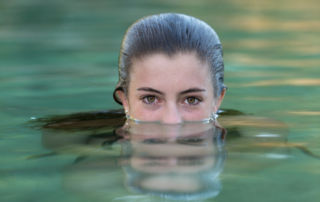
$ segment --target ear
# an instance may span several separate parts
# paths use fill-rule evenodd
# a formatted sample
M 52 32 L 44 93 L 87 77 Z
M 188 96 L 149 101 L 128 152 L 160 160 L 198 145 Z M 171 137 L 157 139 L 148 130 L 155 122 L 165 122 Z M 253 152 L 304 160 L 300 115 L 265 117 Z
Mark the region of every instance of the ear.
M 226 92 L 226 88 L 224 88 L 221 93 L 216 103 L 215 104 L 215 105 L 213 110 L 216 114 L 218 110 L 219 109 L 221 104 Z
M 129 107 L 128 100 L 124 92 L 120 90 L 116 91 L 116 93 L 120 99 L 124 108 L 124 110 L 128 110 L 129 112 Z

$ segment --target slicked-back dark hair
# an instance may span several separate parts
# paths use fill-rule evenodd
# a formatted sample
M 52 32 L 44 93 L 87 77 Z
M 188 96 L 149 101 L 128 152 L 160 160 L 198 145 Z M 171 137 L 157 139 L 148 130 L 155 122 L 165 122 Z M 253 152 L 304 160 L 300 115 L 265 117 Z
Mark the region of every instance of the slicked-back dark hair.
M 211 72 L 215 99 L 219 97 L 223 89 L 225 89 L 224 80 L 224 68 L 222 48 L 220 41 L 216 33 L 209 25 L 202 21 L 193 17 L 182 14 L 170 13 L 165 14 L 153 15 L 139 20 L 129 27 L 123 39 L 119 59 L 119 81 L 117 87 L 114 92 L 114 98 L 119 104 L 123 104 L 116 96 L 115 92 L 119 90 L 123 91 L 128 96 L 128 87 L 130 83 L 130 73 L 133 59 L 139 59 L 146 56 L 158 53 L 171 57 L 178 53 L 195 53 L 203 61 L 209 64 Z

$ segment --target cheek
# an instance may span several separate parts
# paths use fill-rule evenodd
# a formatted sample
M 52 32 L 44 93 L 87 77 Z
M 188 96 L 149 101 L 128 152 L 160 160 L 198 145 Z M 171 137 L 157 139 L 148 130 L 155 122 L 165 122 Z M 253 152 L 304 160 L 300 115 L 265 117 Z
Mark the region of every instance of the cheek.
M 208 102 L 208 103 L 201 103 L 201 105 L 195 109 L 185 109 L 181 110 L 181 115 L 185 121 L 196 121 L 209 118 L 211 115 L 212 111 L 211 107 L 213 105 Z
M 139 120 L 152 121 L 157 121 L 161 119 L 161 109 L 149 106 L 142 102 L 142 100 L 140 100 L 140 98 L 133 96 L 129 96 L 129 100 L 128 103 L 129 103 L 130 115 L 132 117 Z
M 137 108 L 133 110 L 131 116 L 135 119 L 141 120 L 144 121 L 151 121 L 149 122 L 156 121 L 161 121 L 163 118 L 162 111 L 161 109 L 156 111 L 152 111 L 144 108 Z

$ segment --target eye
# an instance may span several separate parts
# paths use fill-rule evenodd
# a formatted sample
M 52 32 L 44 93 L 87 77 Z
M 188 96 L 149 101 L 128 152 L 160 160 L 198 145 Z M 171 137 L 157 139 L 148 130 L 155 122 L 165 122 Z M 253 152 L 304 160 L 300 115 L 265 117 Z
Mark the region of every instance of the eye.
M 190 97 L 186 98 L 184 102 L 185 104 L 189 104 L 190 106 L 199 104 L 201 101 L 201 99 L 194 97 Z
M 205 145 L 204 140 L 203 138 L 181 138 L 176 141 L 178 142 L 180 142 L 178 143 L 183 144 L 195 146 L 201 146 Z
M 143 143 L 148 144 L 161 144 L 166 143 L 166 139 L 147 139 L 143 141 Z
M 196 98 L 192 97 L 188 97 L 190 98 L 187 98 L 187 102 L 190 104 L 194 104 L 196 102 Z
M 157 98 L 154 96 L 146 96 L 142 98 L 143 102 L 147 104 L 151 104 L 155 102 Z

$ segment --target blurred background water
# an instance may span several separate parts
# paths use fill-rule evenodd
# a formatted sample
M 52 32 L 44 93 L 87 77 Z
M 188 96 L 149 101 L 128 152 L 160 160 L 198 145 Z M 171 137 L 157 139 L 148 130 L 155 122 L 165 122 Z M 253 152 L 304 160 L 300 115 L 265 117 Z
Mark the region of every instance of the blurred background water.
M 221 108 L 234 109 L 257 116 L 275 119 L 283 122 L 291 129 L 287 140 L 291 144 L 302 144 L 315 153 L 320 154 L 320 123 L 320 2 L 315 0 L 277 0 L 261 1 L 245 0 L 241 1 L 233 0 L 216 1 L 202 0 L 194 1 L 186 0 L 156 1 L 137 0 L 133 1 L 125 0 L 90 0 L 51 1 L 31 0 L 27 1 L 15 0 L 1 0 L 0 5 L 0 155 L 0 195 L 1 201 L 89 201 L 65 191 L 61 188 L 61 169 L 73 162 L 75 157 L 70 155 L 26 161 L 26 157 L 48 151 L 41 146 L 41 136 L 39 131 L 35 131 L 23 125 L 33 117 L 37 118 L 52 115 L 67 114 L 84 111 L 121 108 L 113 101 L 112 93 L 118 80 L 117 69 L 118 56 L 122 38 L 127 28 L 136 20 L 147 15 L 169 12 L 183 13 L 201 19 L 213 27 L 220 37 L 224 51 L 225 71 L 225 83 L 229 87 Z M 307 156 L 292 148 L 292 158 L 278 166 L 257 171 L 253 174 L 237 172 L 237 167 L 227 161 L 222 177 L 223 191 L 211 201 L 319 201 L 320 193 L 319 160 Z

